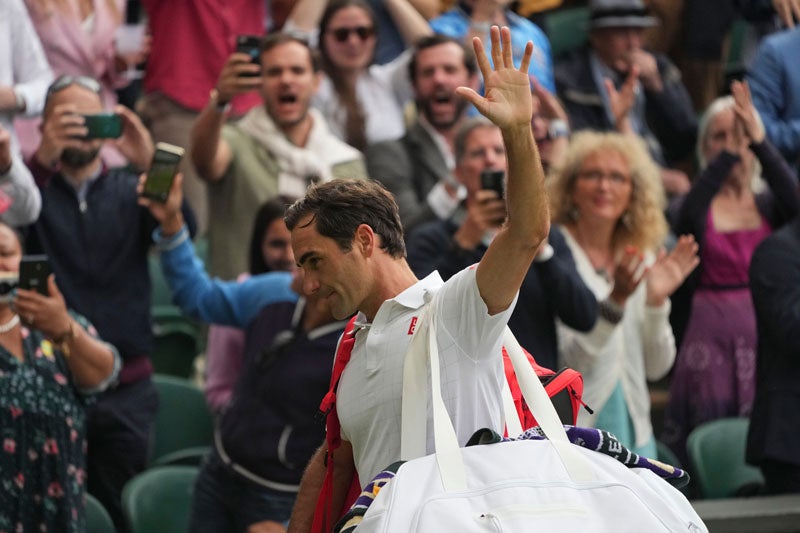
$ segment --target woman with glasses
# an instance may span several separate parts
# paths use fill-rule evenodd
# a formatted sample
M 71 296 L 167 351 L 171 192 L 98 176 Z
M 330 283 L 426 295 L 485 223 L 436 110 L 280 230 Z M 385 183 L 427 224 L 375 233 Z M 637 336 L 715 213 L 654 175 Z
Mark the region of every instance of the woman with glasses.
M 800 208 L 797 195 L 797 179 L 781 155 L 765 136 L 765 129 L 754 106 L 746 83 L 732 82 L 732 96 L 720 97 L 710 105 L 699 125 L 697 153 L 702 170 L 680 207 L 674 225 L 676 232 L 693 234 L 700 246 L 701 266 L 676 293 L 672 319 L 680 349 L 670 386 L 670 398 L 665 415 L 663 439 L 681 459 L 686 459 L 685 441 L 690 431 L 701 423 L 723 417 L 749 416 L 754 397 L 757 336 L 754 310 L 749 288 L 749 265 L 754 250 L 767 235 L 794 218 Z
M 319 19 L 318 46 L 321 57 L 324 76 L 312 104 L 323 113 L 335 134 L 349 144 L 363 151 L 367 146 L 377 142 L 400 138 L 405 132 L 404 107 L 413 99 L 407 67 L 412 53 L 408 50 L 386 65 L 373 65 L 377 39 L 375 15 L 366 0 L 332 0 L 328 2 L 317 0 L 299 0 L 285 29 L 305 31 L 311 35 Z M 433 33 L 425 19 L 408 0 L 386 0 L 384 4 L 408 45 L 412 46 L 420 38 Z
M 657 457 L 650 417 L 650 404 L 647 381 L 661 378 L 670 370 L 675 356 L 675 344 L 668 318 L 670 307 L 669 297 L 697 264 L 696 245 L 692 237 L 681 237 L 669 255 L 660 249 L 667 233 L 667 224 L 663 213 L 664 195 L 657 168 L 640 140 L 614 133 L 586 132 L 574 134 L 561 166 L 550 178 L 551 213 L 554 222 L 560 224 L 581 276 L 599 301 L 599 318 L 594 328 L 585 334 L 558 323 L 560 362 L 582 372 L 584 379 L 584 400 L 594 412 L 580 411 L 578 424 L 613 432 L 626 447 L 648 457 Z
M 121 0 L 25 0 L 32 22 L 41 42 L 48 61 L 55 75 L 86 76 L 98 80 L 100 84 L 99 92 L 104 108 L 110 110 L 117 104 L 116 89 L 129 85 L 132 80 L 127 69 L 128 62 L 117 51 L 116 36 L 125 14 L 125 2 Z M 29 158 L 40 142 L 39 120 L 18 122 L 17 127 L 20 137 L 24 157 Z M 104 161 L 110 166 L 122 166 L 127 163 L 124 157 L 115 147 L 109 145 L 102 150 Z M 142 40 L 141 49 L 133 63 L 145 60 L 145 46 Z
M 0 223 L 0 344 L 0 470 L 4 483 L 0 491 L 0 530 L 85 532 L 86 447 L 85 406 L 116 380 L 121 364 L 117 349 L 97 338 L 97 332 L 85 319 L 69 311 L 52 275 L 46 280 L 45 295 L 33 290 L 11 289 L 16 286 L 23 251 L 19 235 L 5 223 Z

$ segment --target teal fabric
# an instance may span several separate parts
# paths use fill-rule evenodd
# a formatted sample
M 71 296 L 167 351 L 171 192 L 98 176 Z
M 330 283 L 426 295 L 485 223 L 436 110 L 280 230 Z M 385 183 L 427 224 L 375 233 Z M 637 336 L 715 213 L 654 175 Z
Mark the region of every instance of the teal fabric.
M 618 383 L 608 400 L 599 411 L 596 421 L 596 427 L 614 434 L 623 445 L 639 455 L 647 457 L 657 457 L 657 449 L 655 439 L 652 434 L 646 444 L 636 447 L 635 442 L 635 434 L 632 421 L 629 415 L 622 388 L 620 383 Z

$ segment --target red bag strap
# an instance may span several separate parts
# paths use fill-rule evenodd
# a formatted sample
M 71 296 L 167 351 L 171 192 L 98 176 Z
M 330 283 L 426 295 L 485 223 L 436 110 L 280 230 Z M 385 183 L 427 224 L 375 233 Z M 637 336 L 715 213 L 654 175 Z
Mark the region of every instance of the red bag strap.
M 318 416 L 325 417 L 327 451 L 325 459 L 326 471 L 321 491 L 316 504 L 312 526 L 312 533 L 329 533 L 338 517 L 333 516 L 332 504 L 333 488 L 333 452 L 341 445 L 340 424 L 335 407 L 336 399 L 336 391 L 341 375 L 351 356 L 355 341 L 355 325 L 356 315 L 348 322 L 338 346 L 331 377 L 329 390 L 324 397 L 320 405 Z M 358 483 L 356 475 L 353 480 Z M 349 492 L 353 492 L 352 484 Z

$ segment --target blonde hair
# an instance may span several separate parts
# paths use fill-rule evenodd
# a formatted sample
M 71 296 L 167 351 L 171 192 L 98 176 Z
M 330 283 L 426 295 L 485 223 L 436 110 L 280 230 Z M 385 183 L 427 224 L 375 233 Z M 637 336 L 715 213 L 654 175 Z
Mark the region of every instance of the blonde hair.
M 548 183 L 552 221 L 564 225 L 573 224 L 579 214 L 572 198 L 576 178 L 585 159 L 593 154 L 611 152 L 619 154 L 629 166 L 632 187 L 629 205 L 625 214 L 618 221 L 614 231 L 612 243 L 614 247 L 631 245 L 643 250 L 656 250 L 662 245 L 668 231 L 668 227 L 663 211 L 665 207 L 665 197 L 658 167 L 653 161 L 641 139 L 610 132 L 583 131 L 574 134 L 560 165 L 552 173 Z

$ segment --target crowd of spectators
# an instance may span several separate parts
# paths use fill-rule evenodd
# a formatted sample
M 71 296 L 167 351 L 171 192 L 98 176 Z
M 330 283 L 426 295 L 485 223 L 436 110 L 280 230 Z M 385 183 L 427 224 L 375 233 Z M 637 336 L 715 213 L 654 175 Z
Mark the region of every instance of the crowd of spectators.
M 481 118 L 456 87 L 484 90 L 471 43 L 476 36 L 488 47 L 491 26 L 510 26 L 517 67 L 529 40 L 534 46 L 528 74 L 534 107 L 531 122 L 550 190 L 552 228 L 523 281 L 509 325 L 527 350 L 545 367 L 572 366 L 584 374 L 586 410 L 578 422 L 612 431 L 627 448 L 655 457 L 660 439 L 686 464 L 686 435 L 703 422 L 725 417 L 748 417 L 755 408 L 771 415 L 751 426 L 749 460 L 764 467 L 769 491 L 800 491 L 800 464 L 776 427 L 778 411 L 795 411 L 800 372 L 784 353 L 800 320 L 794 285 L 779 291 L 772 272 L 795 268 L 796 255 L 780 253 L 776 243 L 797 247 L 797 172 L 800 167 L 800 37 L 800 0 L 726 1 L 704 42 L 697 27 L 712 2 L 608 0 L 533 2 L 502 0 L 224 0 L 160 2 L 155 0 L 3 0 L 0 14 L 0 279 L 16 279 L 21 253 L 46 254 L 53 274 L 41 295 L 24 290 L 0 295 L 0 409 L 3 470 L 10 481 L 0 489 L 0 530 L 70 524 L 68 531 L 84 530 L 83 488 L 101 500 L 121 532 L 126 530 L 119 497 L 126 482 L 146 467 L 158 399 L 153 383 L 149 253 L 159 253 L 177 306 L 213 326 L 209 344 L 208 401 L 217 417 L 216 443 L 197 483 L 193 530 L 281 530 L 286 526 L 303 467 L 322 440 L 321 427 L 307 422 L 326 389 L 337 337 L 344 325 L 311 295 L 303 296 L 282 211 L 311 184 L 346 178 L 378 181 L 395 197 L 404 229 L 409 264 L 420 279 L 437 270 L 444 280 L 481 259 L 508 215 L 502 189 L 488 183 L 509 171 L 501 129 Z M 749 48 L 750 60 L 736 80 L 683 78 L 681 70 L 720 62 L 725 35 L 736 13 L 770 31 Z M 158 141 L 186 149 L 167 203 L 141 200 L 140 175 L 148 169 Z M 546 14 L 560 8 L 588 7 L 585 44 L 554 57 Z M 648 383 L 665 378 L 670 386 L 663 427 L 654 427 Z M 119 130 L 91 139 L 86 115 L 114 114 Z M 146 29 L 138 51 L 120 50 L 120 29 L 133 22 Z M 684 54 L 674 54 L 675 18 L 658 19 L 667 4 L 680 9 Z M 208 239 L 208 277 L 190 246 L 191 238 Z M 257 36 L 259 44 L 252 56 L 236 46 L 238 36 Z M 118 89 L 136 90 L 134 110 L 118 103 Z M 780 294 L 785 310 L 778 313 L 766 295 Z M 298 373 L 293 355 L 314 363 Z M 284 403 L 293 390 L 303 390 L 304 400 Z

